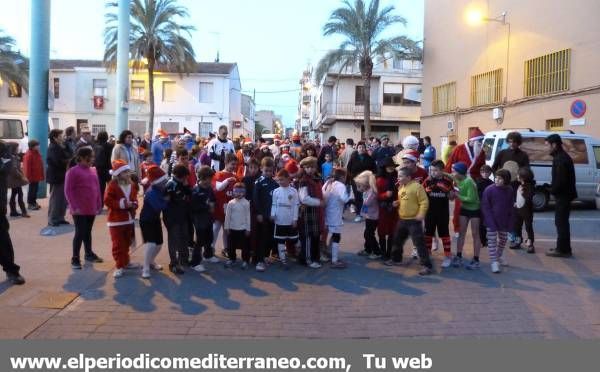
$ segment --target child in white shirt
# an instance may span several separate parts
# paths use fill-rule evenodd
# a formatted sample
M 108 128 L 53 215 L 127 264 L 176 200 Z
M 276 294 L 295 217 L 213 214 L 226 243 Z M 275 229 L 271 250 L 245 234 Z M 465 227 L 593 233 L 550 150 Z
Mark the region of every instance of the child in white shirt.
M 233 187 L 232 193 L 234 198 L 227 203 L 225 209 L 225 213 L 224 230 L 227 234 L 228 238 L 228 259 L 225 264 L 225 268 L 230 268 L 236 263 L 236 250 L 241 247 L 242 253 L 242 269 L 247 269 L 249 264 L 250 254 L 250 247 L 249 240 L 251 229 L 251 218 L 249 201 L 245 197 L 245 187 L 244 183 L 238 182 Z
M 272 197 L 271 218 L 274 223 L 274 238 L 277 243 L 279 257 L 284 268 L 287 269 L 286 250 L 286 240 L 294 244 L 298 238 L 297 226 L 299 203 L 299 197 L 296 189 L 290 187 L 290 174 L 285 170 L 280 170 L 277 174 L 277 181 L 281 187 L 274 190 Z
M 322 189 L 325 202 L 325 223 L 331 236 L 331 245 L 332 257 L 331 268 L 345 268 L 346 264 L 339 259 L 339 246 L 341 239 L 341 230 L 343 223 L 342 217 L 345 204 L 352 199 L 351 193 L 343 182 L 346 178 L 346 173 L 345 169 L 335 168 L 331 177 L 324 185 Z

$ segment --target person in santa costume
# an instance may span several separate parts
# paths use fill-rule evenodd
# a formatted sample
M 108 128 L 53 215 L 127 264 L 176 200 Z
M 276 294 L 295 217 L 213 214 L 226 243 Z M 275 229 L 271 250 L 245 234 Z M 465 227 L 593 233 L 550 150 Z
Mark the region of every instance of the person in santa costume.
M 254 151 L 254 143 L 250 137 L 246 137 L 243 142 L 242 146 L 243 147 L 236 152 L 236 156 L 238 160 L 238 163 L 236 171 L 236 177 L 240 180 L 246 175 L 249 162 L 252 157 L 253 159 Z
M 480 169 L 485 163 L 485 154 L 482 145 L 484 134 L 478 127 L 470 128 L 468 139 L 466 143 L 456 146 L 452 152 L 448 161 L 445 165 L 445 172 L 451 174 L 453 165 L 459 162 L 461 162 L 467 165 L 467 172 L 474 181 L 476 181 L 481 178 Z M 461 204 L 458 198 L 455 201 L 455 206 L 453 216 L 453 225 L 456 236 L 460 230 L 459 215 Z
M 129 165 L 124 161 L 119 159 L 112 162 L 112 169 L 110 172 L 112 179 L 105 190 L 104 202 L 108 209 L 107 223 L 112 241 L 112 254 L 116 264 L 116 269 L 113 275 L 116 278 L 123 277 L 125 269 L 134 269 L 140 267 L 130 262 L 129 248 L 134 238 L 133 230 L 135 213 L 138 207 L 137 194 L 138 196 L 138 186 L 131 178 L 132 171 Z

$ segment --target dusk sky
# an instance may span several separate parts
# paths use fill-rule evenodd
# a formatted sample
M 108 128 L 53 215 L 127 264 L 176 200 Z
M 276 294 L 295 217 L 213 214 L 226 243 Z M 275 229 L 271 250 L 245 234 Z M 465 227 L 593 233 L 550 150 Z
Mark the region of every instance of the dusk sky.
M 336 47 L 339 43 L 339 37 L 322 37 L 322 27 L 333 10 L 343 3 L 338 0 L 179 0 L 180 4 L 188 8 L 191 17 L 183 22 L 197 27 L 191 38 L 198 61 L 213 61 L 219 49 L 221 62 L 237 62 L 240 71 L 243 92 L 251 95 L 255 88 L 257 110 L 270 109 L 283 116 L 285 126 L 293 126 L 297 113 L 299 81 L 302 71 L 310 63 L 315 65 L 326 50 Z M 104 51 L 103 39 L 105 0 L 52 0 L 51 49 L 51 58 L 80 59 L 101 59 Z M 2 0 L 2 11 L 0 15 L 0 29 L 16 39 L 18 48 L 25 54 L 29 55 L 30 31 L 30 0 Z M 422 40 L 423 28 L 423 0 L 381 0 L 381 5 L 395 5 L 397 14 L 404 16 L 408 22 L 407 27 L 399 26 L 392 28 L 388 34 L 405 34 L 416 40 Z M 274 92 L 287 91 L 280 93 L 262 93 Z

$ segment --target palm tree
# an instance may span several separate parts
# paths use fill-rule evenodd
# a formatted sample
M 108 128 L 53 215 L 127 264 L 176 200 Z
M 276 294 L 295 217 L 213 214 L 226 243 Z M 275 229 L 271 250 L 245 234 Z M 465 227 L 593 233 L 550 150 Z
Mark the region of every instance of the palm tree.
M 14 51 L 15 41 L 12 37 L 5 35 L 1 29 L 0 31 L 0 79 L 9 82 L 14 82 L 20 85 L 27 91 L 28 89 L 28 60 L 17 51 Z
M 367 9 L 363 0 L 355 0 L 353 5 L 349 0 L 343 0 L 343 6 L 331 12 L 329 20 L 323 27 L 323 36 L 329 36 L 335 34 L 341 35 L 344 39 L 337 49 L 329 51 L 319 62 L 315 73 L 317 82 L 321 81 L 328 71 L 335 66 L 339 67 L 339 72 L 352 70 L 357 64 L 363 81 L 364 113 L 365 138 L 370 138 L 370 85 L 374 65 L 373 60 L 380 56 L 384 60 L 394 57 L 403 59 L 420 58 L 421 51 L 416 42 L 405 36 L 399 36 L 388 38 L 382 36 L 382 32 L 391 25 L 398 24 L 406 25 L 406 20 L 400 16 L 393 15 L 394 7 L 389 6 L 379 10 L 379 0 L 372 0 Z
M 194 50 L 186 36 L 191 37 L 191 32 L 196 29 L 191 25 L 181 25 L 181 19 L 189 17 L 187 9 L 177 5 L 175 0 L 132 0 L 130 12 L 131 29 L 130 34 L 130 57 L 133 61 L 132 68 L 134 72 L 147 68 L 149 84 L 149 98 L 150 114 L 148 131 L 153 134 L 154 110 L 154 72 L 156 68 L 171 72 L 176 72 L 182 75 L 193 71 L 196 66 Z M 104 40 L 105 46 L 104 61 L 107 66 L 112 69 L 116 68 L 117 46 L 117 27 L 118 21 L 116 9 L 119 5 L 115 2 L 108 2 L 106 7 L 112 10 L 106 14 L 106 24 Z

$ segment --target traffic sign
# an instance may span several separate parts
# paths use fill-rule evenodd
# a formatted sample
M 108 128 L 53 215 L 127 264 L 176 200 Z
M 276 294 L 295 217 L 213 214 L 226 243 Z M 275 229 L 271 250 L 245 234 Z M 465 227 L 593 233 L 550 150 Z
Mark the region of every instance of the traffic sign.
M 580 118 L 584 116 L 586 112 L 587 107 L 585 101 L 578 99 L 574 101 L 573 101 L 571 105 L 570 111 L 573 117 L 578 118 Z

